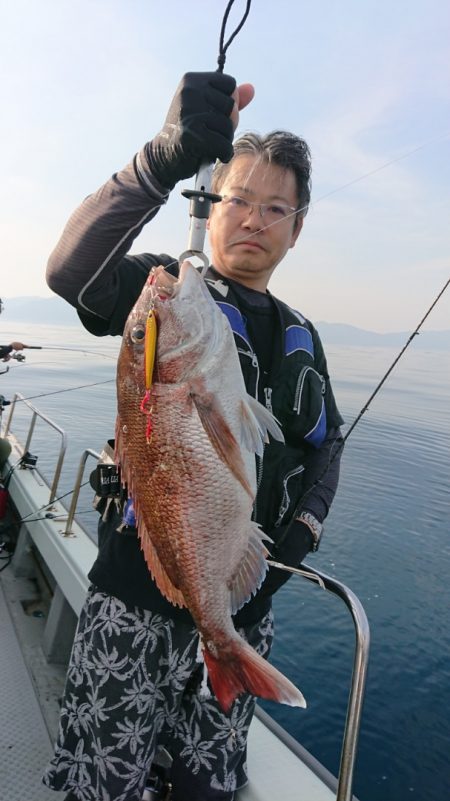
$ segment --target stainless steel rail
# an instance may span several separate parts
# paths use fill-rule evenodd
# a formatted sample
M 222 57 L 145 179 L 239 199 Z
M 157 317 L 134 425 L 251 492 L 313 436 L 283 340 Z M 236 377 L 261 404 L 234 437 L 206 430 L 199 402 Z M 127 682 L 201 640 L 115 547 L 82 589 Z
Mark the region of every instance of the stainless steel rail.
M 301 576 L 317 583 L 330 592 L 342 599 L 351 613 L 355 629 L 356 641 L 351 684 L 347 709 L 347 713 L 342 746 L 336 801 L 352 801 L 352 792 L 354 771 L 367 672 L 370 643 L 370 630 L 368 620 L 364 608 L 355 594 L 341 582 L 307 565 L 302 565 L 302 569 L 297 570 L 278 563 L 269 562 L 278 568 Z
M 67 446 L 67 436 L 64 430 L 56 424 L 49 418 L 37 409 L 30 403 L 19 393 L 15 393 L 13 400 L 11 402 L 11 406 L 3 435 L 6 437 L 11 429 L 11 424 L 17 401 L 26 405 L 32 413 L 32 415 L 23 452 L 25 454 L 29 451 L 35 427 L 36 421 L 38 417 L 61 435 L 61 442 L 56 465 L 51 484 L 49 503 L 51 503 L 55 500 L 65 454 Z
M 84 473 L 86 462 L 89 456 L 93 457 L 98 461 L 100 457 L 99 453 L 91 449 L 86 449 L 83 453 L 80 461 L 76 479 L 72 493 L 72 499 L 64 532 L 64 536 L 69 536 L 71 533 L 72 524 L 75 516 L 78 499 Z
M 293 569 L 279 563 L 269 562 L 278 568 L 303 577 L 318 584 L 343 600 L 351 613 L 355 629 L 356 640 L 352 676 L 341 753 L 340 767 L 337 786 L 336 801 L 352 801 L 352 791 L 354 771 L 368 663 L 370 640 L 369 624 L 362 604 L 353 592 L 341 582 L 307 565 L 302 565 L 302 569 Z M 67 436 L 63 429 L 39 411 L 20 394 L 15 393 L 4 432 L 5 438 L 9 432 L 17 400 L 24 404 L 33 412 L 23 453 L 29 450 L 37 418 L 41 419 L 61 435 L 61 444 L 50 492 L 49 504 L 55 500 L 57 489 L 67 445 Z M 82 454 L 74 487 L 64 535 L 70 535 L 75 514 L 87 458 L 91 456 L 98 460 L 100 455 L 95 450 L 87 449 Z

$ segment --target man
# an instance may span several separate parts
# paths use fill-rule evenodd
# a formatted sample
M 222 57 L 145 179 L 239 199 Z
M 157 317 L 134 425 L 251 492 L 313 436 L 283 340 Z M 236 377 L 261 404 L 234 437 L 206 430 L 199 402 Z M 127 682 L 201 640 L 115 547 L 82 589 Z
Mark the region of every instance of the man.
M 208 225 L 213 266 L 204 277 L 211 293 L 231 323 L 248 392 L 271 409 L 283 428 L 286 444 L 270 442 L 257 466 L 259 487 L 253 516 L 274 541 L 273 557 L 296 567 L 316 545 L 338 482 L 338 458 L 341 418 L 335 404 L 320 340 L 312 324 L 266 291 L 271 274 L 299 237 L 310 196 L 310 156 L 305 141 L 280 131 L 263 138 L 248 134 L 231 146 L 239 112 L 253 96 L 253 88 L 218 73 L 191 73 L 184 77 L 174 97 L 163 129 L 124 170 L 120 171 L 73 214 L 48 264 L 48 285 L 75 306 L 85 327 L 95 335 L 119 334 L 152 268 L 159 286 L 169 288 L 177 273 L 176 259 L 166 255 L 127 255 L 134 239 L 165 201 L 178 180 L 195 175 L 202 161 L 219 159 L 212 188 L 223 197 L 213 208 Z M 197 662 L 198 637 L 188 610 L 175 608 L 162 597 L 149 575 L 132 522 L 120 498 L 99 499 L 99 555 L 89 575 L 92 587 L 81 615 L 70 665 L 55 756 L 44 779 L 51 788 L 70 791 L 66 801 L 140 801 L 157 747 L 166 746 L 172 757 L 172 801 L 230 801 L 247 780 L 245 760 L 247 734 L 254 708 L 254 698 L 241 694 L 226 715 L 212 698 L 206 700 L 201 694 L 202 671 Z M 261 654 L 268 655 L 272 636 L 271 596 L 288 578 L 283 571 L 270 570 L 259 592 L 235 615 L 235 624 Z M 104 458 L 113 455 L 109 445 Z
M 10 355 L 12 351 L 17 351 L 22 350 L 26 347 L 23 343 L 17 342 L 13 342 L 8 345 L 0 346 L 0 357 L 3 361 L 7 361 L 11 358 Z
M 8 345 L 0 346 L 0 359 L 5 362 L 10 360 L 12 351 L 18 351 L 27 346 L 20 342 L 13 342 Z M 11 452 L 11 445 L 7 439 L 0 437 L 0 469 L 4 466 Z M 4 398 L 0 394 L 0 418 L 3 408 Z M 0 300 L 0 313 L 1 313 L 3 306 L 1 299 Z M 9 368 L 7 368 L 2 372 L 6 372 Z

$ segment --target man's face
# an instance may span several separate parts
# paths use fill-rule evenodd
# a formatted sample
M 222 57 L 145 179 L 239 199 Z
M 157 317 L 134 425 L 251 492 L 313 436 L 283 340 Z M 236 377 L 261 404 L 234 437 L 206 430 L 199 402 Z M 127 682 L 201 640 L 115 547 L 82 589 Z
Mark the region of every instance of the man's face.
M 302 226 L 302 221 L 292 215 L 276 220 L 274 224 L 268 225 L 272 220 L 262 217 L 258 207 L 239 208 L 227 202 L 220 202 L 213 205 L 208 225 L 212 264 L 223 275 L 259 291 L 265 291 L 271 275 L 288 250 L 294 246 Z M 298 207 L 295 176 L 292 171 L 260 160 L 257 156 L 241 155 L 233 160 L 218 191 L 222 196 L 237 196 L 252 202 L 280 206 Z

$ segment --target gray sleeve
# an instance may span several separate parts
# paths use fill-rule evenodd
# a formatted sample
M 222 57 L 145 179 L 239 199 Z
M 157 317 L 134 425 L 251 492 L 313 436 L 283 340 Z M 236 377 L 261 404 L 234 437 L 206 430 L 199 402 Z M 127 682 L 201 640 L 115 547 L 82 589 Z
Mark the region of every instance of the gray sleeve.
M 320 448 L 312 450 L 307 467 L 306 482 L 307 489 L 300 500 L 295 516 L 299 515 L 303 511 L 311 512 L 319 522 L 323 522 L 327 515 L 337 489 L 339 479 L 340 461 L 343 449 L 343 438 L 339 428 L 329 429 L 325 439 Z
M 49 259 L 46 276 L 49 287 L 76 308 L 81 315 L 92 315 L 109 320 L 120 292 L 120 283 L 117 279 L 117 270 L 136 237 L 167 200 L 169 192 L 158 184 L 151 174 L 143 149 L 124 169 L 114 175 L 95 193 L 87 197 L 70 218 L 59 241 Z M 133 268 L 133 259 L 129 258 L 129 269 Z

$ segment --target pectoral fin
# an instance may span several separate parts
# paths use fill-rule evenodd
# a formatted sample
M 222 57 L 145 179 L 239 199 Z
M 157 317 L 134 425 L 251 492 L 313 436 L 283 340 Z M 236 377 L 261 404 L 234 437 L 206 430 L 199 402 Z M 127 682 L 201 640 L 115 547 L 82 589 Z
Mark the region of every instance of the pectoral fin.
M 254 521 L 249 523 L 251 528 L 249 537 L 247 551 L 244 556 L 239 565 L 238 571 L 232 580 L 232 586 L 230 596 L 232 614 L 235 614 L 243 605 L 249 601 L 252 596 L 262 584 L 268 569 L 267 560 L 269 553 L 263 543 L 263 539 L 271 541 Z
M 232 432 L 229 427 L 216 396 L 197 386 L 191 388 L 191 397 L 197 411 L 203 427 L 211 443 L 220 459 L 226 464 L 245 490 L 253 500 L 254 494 L 249 484 L 247 473 L 239 446 Z
M 280 442 L 284 442 L 284 438 L 283 433 L 276 419 L 270 411 L 250 395 L 247 395 L 246 401 L 242 401 L 242 414 L 245 427 L 250 434 L 251 438 L 249 441 L 253 444 L 252 450 L 261 455 L 254 445 L 269 441 L 268 434 Z

